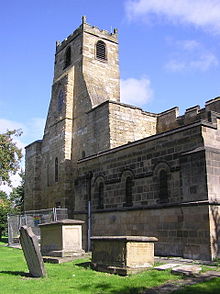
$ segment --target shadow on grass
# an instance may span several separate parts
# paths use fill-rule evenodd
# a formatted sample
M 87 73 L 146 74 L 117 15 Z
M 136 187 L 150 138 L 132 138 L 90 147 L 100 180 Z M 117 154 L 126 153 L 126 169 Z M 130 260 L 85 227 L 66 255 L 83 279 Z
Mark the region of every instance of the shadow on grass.
M 115 288 L 112 284 L 108 283 L 99 283 L 97 284 L 92 286 L 95 292 L 96 293 L 100 293 L 119 294 L 138 294 L 143 293 L 143 291 L 147 288 L 143 287 L 135 287 L 125 286 L 121 288 L 115 289 Z M 91 262 L 87 262 L 79 263 L 81 262 L 74 264 L 77 266 L 82 267 L 86 269 L 90 269 L 91 267 Z M 87 284 L 80 287 L 80 291 L 84 291 L 86 293 L 87 290 L 91 290 L 91 284 Z M 72 287 L 70 288 L 75 290 L 78 288 Z
M 111 294 L 139 294 L 143 293 L 144 289 L 145 290 L 147 289 L 144 287 L 131 287 L 129 286 L 117 289 L 113 289 L 111 284 L 105 283 L 100 283 L 94 286 L 93 285 L 94 293 L 98 293 L 102 294 L 106 293 Z M 92 285 L 88 284 L 80 287 L 80 291 L 84 291 L 86 293 L 87 290 L 91 290 L 91 286 Z M 75 290 L 78 288 L 72 287 L 70 288 Z
M 2 238 L 1 236 L 0 242 L 4 243 L 8 243 L 8 238 L 3 236 Z
M 220 278 L 214 278 L 210 280 L 205 282 L 196 284 L 191 286 L 185 286 L 184 288 L 177 290 L 171 293 L 180 294 L 219 294 L 220 292 Z
M 85 268 L 86 269 L 90 269 L 91 267 L 91 262 L 85 262 L 81 263 L 77 263 L 74 265 Z
M 19 271 L 0 271 L 0 274 L 7 274 L 12 275 L 26 277 L 30 277 L 28 278 L 32 277 L 32 278 L 34 277 L 29 274 L 31 273 L 27 273 Z

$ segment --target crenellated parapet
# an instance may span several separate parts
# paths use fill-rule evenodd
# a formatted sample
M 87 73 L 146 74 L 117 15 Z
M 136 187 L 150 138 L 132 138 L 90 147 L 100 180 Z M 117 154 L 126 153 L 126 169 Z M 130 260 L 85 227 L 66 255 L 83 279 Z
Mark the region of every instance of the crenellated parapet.
M 81 25 L 75 30 L 67 37 L 62 41 L 57 41 L 56 44 L 56 53 L 60 52 L 63 49 L 70 43 L 80 34 L 83 32 L 86 32 L 96 36 L 98 36 L 104 39 L 110 40 L 113 42 L 118 43 L 118 29 L 114 28 L 113 31 L 114 32 L 111 32 L 107 30 L 100 29 L 99 27 L 90 25 L 86 22 L 86 18 L 87 17 L 83 16 Z
M 193 123 L 197 121 L 203 121 L 201 120 L 207 121 L 213 124 L 214 125 L 216 125 L 216 121 L 217 117 L 220 117 L 220 97 L 215 98 L 207 101 L 204 108 L 200 108 L 200 106 L 198 105 L 191 107 L 186 109 L 186 110 L 184 114 L 185 115 L 179 116 L 179 108 L 175 107 L 160 113 L 157 116 L 157 133 L 165 132 L 166 131 L 186 125 Z

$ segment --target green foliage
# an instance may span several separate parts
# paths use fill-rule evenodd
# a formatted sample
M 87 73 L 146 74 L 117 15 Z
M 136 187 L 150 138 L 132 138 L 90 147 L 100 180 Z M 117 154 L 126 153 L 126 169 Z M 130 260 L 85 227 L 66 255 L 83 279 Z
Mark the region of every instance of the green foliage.
M 7 200 L 8 199 L 7 194 L 6 192 L 0 190 L 0 199 Z
M 25 174 L 22 170 L 19 174 L 21 178 L 21 182 L 19 186 L 13 188 L 11 194 L 10 192 L 9 198 L 15 210 L 15 212 L 19 213 L 23 212 L 24 196 L 24 190 L 25 178 Z
M 11 184 L 10 175 L 15 173 L 19 170 L 20 166 L 20 161 L 22 157 L 22 152 L 20 148 L 18 148 L 16 142 L 14 142 L 13 136 L 19 136 L 23 133 L 19 130 L 13 130 L 11 131 L 7 131 L 6 133 L 0 134 L 0 182 Z
M 6 195 L 6 199 L 4 194 L 7 194 L 2 191 L 0 191 L 1 198 L 0 199 L 0 241 L 1 239 L 2 234 L 7 227 L 7 214 L 11 212 L 11 204 L 9 200 L 8 200 Z

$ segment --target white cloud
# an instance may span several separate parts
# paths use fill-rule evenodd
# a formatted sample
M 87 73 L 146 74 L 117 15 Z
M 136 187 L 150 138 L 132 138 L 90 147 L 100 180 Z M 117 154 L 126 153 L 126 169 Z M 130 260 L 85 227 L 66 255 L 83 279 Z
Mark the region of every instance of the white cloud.
M 133 78 L 123 79 L 121 81 L 121 102 L 134 105 L 141 106 L 149 102 L 153 95 L 153 91 L 151 88 L 150 80 L 144 77 L 145 78 L 137 79 Z
M 219 65 L 219 61 L 215 54 L 207 49 L 202 44 L 195 40 L 187 40 L 175 41 L 168 38 L 168 42 L 172 49 L 170 60 L 166 63 L 165 68 L 170 71 L 176 72 L 193 70 L 200 71 L 206 71 L 210 69 Z
M 24 129 L 25 127 L 23 123 L 18 122 L 10 120 L 4 119 L 0 119 L 0 132 L 4 132 L 8 130 L 7 129 L 11 130 L 18 129 Z
M 39 118 L 32 118 L 29 122 L 25 123 L 26 124 L 10 120 L 4 119 L 0 119 L 0 133 L 4 133 L 8 130 L 21 129 L 23 132 L 21 136 L 14 136 L 14 140 L 16 143 L 18 147 L 22 149 L 23 158 L 21 162 L 21 166 L 24 170 L 24 162 L 25 146 L 30 143 L 31 143 L 35 140 L 41 139 L 42 137 L 45 123 L 45 119 Z M 12 186 L 15 187 L 19 185 L 21 180 L 19 175 L 18 173 L 16 174 L 11 176 L 10 178 L 12 182 Z M 7 185 L 0 185 L 0 190 L 4 190 L 7 194 L 11 192 L 11 188 Z
M 143 20 L 148 21 L 155 19 L 160 21 L 163 20 L 174 23 L 178 23 L 194 25 L 194 26 L 217 33 L 220 33 L 220 0 L 130 0 L 126 2 L 126 10 L 128 18 L 135 20 L 139 19 Z
M 19 122 L 14 121 L 5 119 L 0 119 L 0 133 L 3 133 L 7 131 L 8 130 L 12 130 L 17 129 L 15 130 L 21 129 L 23 133 L 26 131 L 26 128 L 24 124 Z M 20 136 L 14 136 L 14 140 L 17 144 L 18 147 L 24 149 L 25 145 L 22 141 Z
M 32 118 L 31 120 L 25 123 L 18 122 L 6 119 L 0 119 L 0 133 L 5 132 L 8 130 L 21 129 L 22 131 L 22 136 L 20 137 L 15 137 L 15 140 L 19 142 L 18 143 L 20 147 L 21 148 L 25 147 L 28 144 L 35 140 L 41 139 L 42 138 L 45 124 L 45 119 L 43 118 Z
M 11 187 L 6 184 L 4 184 L 0 185 L 0 190 L 6 192 L 7 194 L 11 194 L 9 193 L 12 192 L 12 187 L 15 187 L 17 187 L 21 182 L 21 176 L 20 178 L 19 173 L 14 174 L 16 175 L 11 175 L 10 177 L 12 186 Z
M 179 41 L 177 42 L 182 49 L 187 51 L 191 51 L 196 49 L 201 48 L 201 44 L 198 41 L 194 40 L 181 40 L 183 41 Z

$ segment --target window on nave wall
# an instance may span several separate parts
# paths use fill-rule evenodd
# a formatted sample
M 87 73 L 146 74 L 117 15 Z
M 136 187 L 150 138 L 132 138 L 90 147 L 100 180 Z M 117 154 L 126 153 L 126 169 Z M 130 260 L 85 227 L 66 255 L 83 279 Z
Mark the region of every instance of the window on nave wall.
M 159 194 L 160 202 L 167 202 L 168 200 L 168 175 L 166 170 L 164 169 L 162 169 L 159 173 Z
M 102 182 L 99 183 L 98 192 L 98 204 L 97 208 L 99 209 L 103 209 L 104 207 L 104 183 Z
M 133 193 L 132 192 L 133 180 L 131 176 L 129 176 L 126 178 L 125 187 L 125 206 L 132 206 L 133 202 L 132 195 Z
M 58 182 L 59 174 L 58 158 L 56 156 L 55 161 L 55 182 Z

